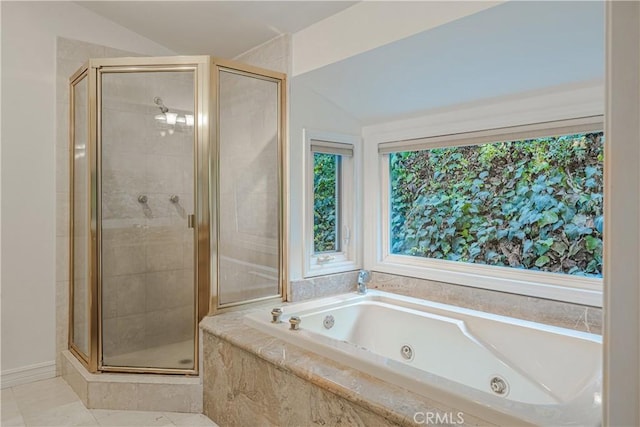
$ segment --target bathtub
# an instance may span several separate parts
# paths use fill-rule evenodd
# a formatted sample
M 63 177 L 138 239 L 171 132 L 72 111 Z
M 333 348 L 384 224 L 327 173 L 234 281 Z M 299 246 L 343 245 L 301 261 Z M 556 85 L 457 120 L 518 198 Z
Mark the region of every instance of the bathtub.
M 540 425 L 601 425 L 602 344 L 600 336 L 393 294 L 370 289 L 365 296 L 352 293 L 300 303 L 284 304 L 280 323 L 272 323 L 271 310 L 263 309 L 246 315 L 243 322 L 270 335 L 386 381 L 454 409 L 499 425 L 527 424 Z M 298 330 L 290 330 L 289 318 L 297 315 L 301 320 Z M 424 421 L 423 413 L 415 421 Z

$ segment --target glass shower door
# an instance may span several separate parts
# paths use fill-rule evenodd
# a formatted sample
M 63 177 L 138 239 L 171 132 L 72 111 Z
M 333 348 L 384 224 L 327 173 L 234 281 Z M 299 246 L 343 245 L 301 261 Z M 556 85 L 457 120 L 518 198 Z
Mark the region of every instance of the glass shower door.
M 217 308 L 268 298 L 280 296 L 282 291 L 283 273 L 281 266 L 282 255 L 283 229 L 281 222 L 283 211 L 282 184 L 282 95 L 283 75 L 234 64 L 227 66 L 217 66 L 218 118 L 218 164 L 217 177 L 218 181 L 217 296 Z
M 100 73 L 100 143 L 101 183 L 99 193 L 101 200 L 101 284 L 102 368 L 138 368 L 166 370 L 196 370 L 196 302 L 194 230 L 195 190 L 194 168 L 195 156 L 196 72 L 194 68 L 140 68 L 134 69 L 115 69 Z

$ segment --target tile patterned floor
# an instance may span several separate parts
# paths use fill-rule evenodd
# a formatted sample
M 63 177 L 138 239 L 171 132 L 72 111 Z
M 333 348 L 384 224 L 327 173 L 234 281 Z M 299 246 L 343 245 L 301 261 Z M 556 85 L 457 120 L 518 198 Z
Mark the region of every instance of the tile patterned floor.
M 102 426 L 125 427 L 180 426 L 218 426 L 203 414 L 164 412 L 128 411 L 87 409 L 68 385 L 61 377 L 31 383 L 1 390 L 1 427 L 26 426 L 51 427 L 64 426 Z

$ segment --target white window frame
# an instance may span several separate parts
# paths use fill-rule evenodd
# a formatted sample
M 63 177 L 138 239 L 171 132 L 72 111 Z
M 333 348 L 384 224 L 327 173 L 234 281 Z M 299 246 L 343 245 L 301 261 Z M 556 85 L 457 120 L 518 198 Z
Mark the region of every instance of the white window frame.
M 394 152 L 457 146 L 479 145 L 485 143 L 529 139 L 546 136 L 555 136 L 593 131 L 602 131 L 604 128 L 602 115 L 485 130 L 435 136 L 426 138 L 378 143 L 378 168 L 380 180 L 379 197 L 380 205 L 377 238 L 379 249 L 375 265 L 369 268 L 379 271 L 437 281 L 582 304 L 594 306 L 602 306 L 602 279 L 536 271 L 529 271 L 512 268 L 391 254 L 390 249 L 390 200 L 389 153 Z M 372 159 L 373 154 L 369 153 L 368 159 Z
M 359 187 L 360 159 L 360 136 L 304 129 L 304 147 L 305 148 L 303 174 L 304 179 L 303 192 L 304 207 L 303 228 L 304 232 L 303 241 L 304 258 L 303 275 L 306 278 L 361 269 L 361 248 L 360 239 L 361 231 L 359 218 L 360 212 L 360 194 Z M 327 252 L 316 254 L 314 250 L 314 212 L 313 208 L 314 200 L 313 186 L 314 182 L 314 153 L 311 146 L 326 146 L 327 152 L 331 151 L 331 147 L 339 147 L 341 144 L 353 150 L 353 156 L 342 155 L 339 182 L 340 204 L 339 208 L 341 229 L 339 234 L 341 239 L 340 252 Z

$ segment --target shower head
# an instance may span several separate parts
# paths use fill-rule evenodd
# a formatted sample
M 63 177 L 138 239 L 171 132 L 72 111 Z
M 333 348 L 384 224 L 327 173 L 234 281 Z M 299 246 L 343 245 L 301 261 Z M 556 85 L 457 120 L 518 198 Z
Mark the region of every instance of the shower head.
M 164 104 L 162 99 L 160 97 L 156 96 L 153 100 L 156 105 L 158 106 L 162 113 L 167 113 L 169 110 Z

